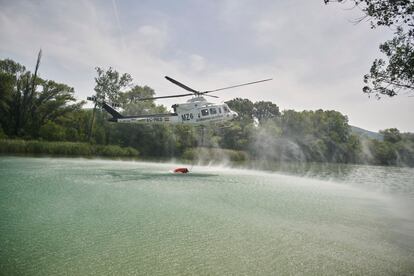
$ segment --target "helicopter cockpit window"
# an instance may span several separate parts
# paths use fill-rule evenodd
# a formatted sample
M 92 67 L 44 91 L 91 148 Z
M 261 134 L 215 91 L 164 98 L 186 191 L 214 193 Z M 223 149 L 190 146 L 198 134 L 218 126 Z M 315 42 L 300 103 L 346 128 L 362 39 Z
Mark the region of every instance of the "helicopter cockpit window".
M 223 108 L 224 112 L 227 113 L 229 112 L 229 108 L 228 107 L 224 105 Z
M 209 114 L 209 113 L 208 109 L 202 109 L 201 112 L 202 116 L 208 116 Z
M 219 106 L 218 110 L 221 115 L 222 111 L 220 107 Z
M 210 108 L 210 114 L 213 115 L 217 113 L 217 112 L 216 108 Z

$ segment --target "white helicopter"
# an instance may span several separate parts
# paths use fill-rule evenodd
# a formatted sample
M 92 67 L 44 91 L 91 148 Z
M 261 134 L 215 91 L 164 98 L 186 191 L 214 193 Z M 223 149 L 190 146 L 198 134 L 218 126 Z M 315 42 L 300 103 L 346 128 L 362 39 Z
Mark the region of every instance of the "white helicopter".
M 185 103 L 172 105 L 173 113 L 126 116 L 121 114 L 111 106 L 105 102 L 102 102 L 102 106 L 112 117 L 108 121 L 120 123 L 134 123 L 157 124 L 176 124 L 199 125 L 205 125 L 215 123 L 223 123 L 231 120 L 237 118 L 238 114 L 230 109 L 226 103 L 216 103 L 208 102 L 203 96 L 218 98 L 217 96 L 211 95 L 206 95 L 209 93 L 253 84 L 273 80 L 271 79 L 267 79 L 216 89 L 215 90 L 199 91 L 193 89 L 165 75 L 166 79 L 191 93 L 175 95 L 146 98 L 141 98 L 137 101 L 153 100 L 157 99 L 194 96 Z M 96 102 L 98 98 L 94 97 L 89 97 L 86 99 Z

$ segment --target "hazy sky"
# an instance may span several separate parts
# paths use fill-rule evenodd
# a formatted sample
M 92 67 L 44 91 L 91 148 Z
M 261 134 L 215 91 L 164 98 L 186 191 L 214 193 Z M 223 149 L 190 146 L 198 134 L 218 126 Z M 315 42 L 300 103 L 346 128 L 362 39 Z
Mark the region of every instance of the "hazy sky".
M 182 1 L 127 0 L 77 1 L 40 1 L 0 0 L 0 58 L 12 58 L 33 71 L 39 47 L 43 50 L 40 77 L 65 83 L 75 88 L 77 98 L 84 99 L 93 93 L 95 72 L 94 67 L 113 67 L 119 71 L 130 73 L 137 85 L 147 85 L 155 89 L 157 95 L 185 92 L 165 80 L 164 75 L 171 76 L 196 89 L 207 90 L 267 78 L 274 78 L 271 82 L 218 92 L 219 100 L 224 101 L 237 97 L 248 98 L 253 101 L 263 100 L 275 102 L 281 109 L 310 110 L 320 109 L 337 110 L 347 115 L 351 124 L 374 131 L 391 127 L 396 127 L 403 131 L 414 131 L 414 98 L 406 95 L 378 100 L 368 97 L 362 93 L 362 77 L 369 69 L 373 59 L 380 56 L 378 44 L 392 36 L 389 29 L 371 30 L 368 22 L 357 24 L 351 23 L 362 15 L 358 9 L 348 9 L 343 5 L 333 4 L 326 6 L 322 0 L 233 0 L 211 1 L 192 0 Z M 158 102 L 169 106 L 178 100 L 159 100 Z

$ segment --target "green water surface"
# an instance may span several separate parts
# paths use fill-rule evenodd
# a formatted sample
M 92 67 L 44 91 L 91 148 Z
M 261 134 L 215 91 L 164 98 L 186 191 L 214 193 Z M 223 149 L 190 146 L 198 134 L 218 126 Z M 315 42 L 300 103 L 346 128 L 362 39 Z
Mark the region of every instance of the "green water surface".
M 347 177 L 332 176 L 323 178 L 215 167 L 194 167 L 189 175 L 177 175 L 170 173 L 178 164 L 158 164 L 154 163 L 51 158 L 0 157 L 0 275 L 339 275 L 414 275 L 413 223 L 409 207 L 412 202 L 414 170 L 408 169 L 402 171 L 379 167 L 366 167 L 363 171 L 369 181 L 364 181 L 347 171 Z M 397 193 L 383 192 L 396 190 L 383 187 L 399 185 Z M 400 181 L 386 181 L 390 177 L 400 177 Z M 371 189 L 376 185 L 384 189 Z

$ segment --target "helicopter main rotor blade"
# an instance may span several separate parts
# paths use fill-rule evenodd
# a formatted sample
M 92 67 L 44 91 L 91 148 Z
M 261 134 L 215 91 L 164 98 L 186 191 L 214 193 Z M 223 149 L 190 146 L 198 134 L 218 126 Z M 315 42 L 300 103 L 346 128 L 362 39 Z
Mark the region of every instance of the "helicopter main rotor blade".
M 188 91 L 192 92 L 196 94 L 199 94 L 200 92 L 193 89 L 179 82 L 178 81 L 167 76 L 165 76 L 166 79 L 180 87 Z
M 218 96 L 205 94 L 203 93 L 201 93 L 202 96 L 206 96 L 216 98 L 220 98 Z
M 187 94 L 182 94 L 176 95 L 164 96 L 154 97 L 144 98 L 140 98 L 136 100 L 138 101 L 153 100 L 157 99 L 168 98 L 173 98 L 180 97 L 191 96 L 195 95 L 193 93 L 189 93 Z
M 272 78 L 268 79 L 267 79 L 251 82 L 242 84 L 226 87 L 213 90 L 210 90 L 199 93 L 202 94 L 202 95 L 208 93 L 219 91 L 223 90 L 230 89 L 243 86 L 254 84 L 258 83 L 272 80 Z

